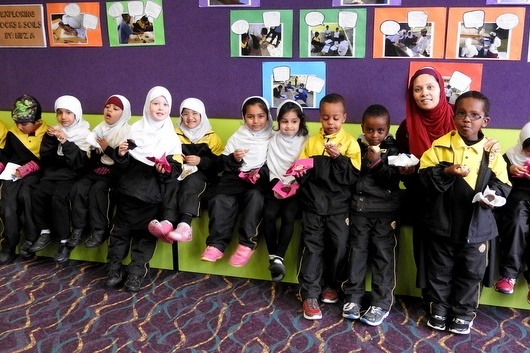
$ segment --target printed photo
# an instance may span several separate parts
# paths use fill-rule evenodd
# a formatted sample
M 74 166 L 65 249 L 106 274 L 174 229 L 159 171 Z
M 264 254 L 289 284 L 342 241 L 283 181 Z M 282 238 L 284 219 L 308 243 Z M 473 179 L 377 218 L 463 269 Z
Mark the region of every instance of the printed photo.
M 50 3 L 45 6 L 47 6 L 49 38 L 50 38 L 50 46 L 101 46 L 102 42 L 99 15 L 99 3 Z
M 432 39 L 434 31 L 434 24 L 429 22 L 425 26 L 412 28 L 406 23 L 399 23 L 400 27 L 399 31 L 395 34 L 385 36 L 384 57 L 431 57 L 432 49 Z

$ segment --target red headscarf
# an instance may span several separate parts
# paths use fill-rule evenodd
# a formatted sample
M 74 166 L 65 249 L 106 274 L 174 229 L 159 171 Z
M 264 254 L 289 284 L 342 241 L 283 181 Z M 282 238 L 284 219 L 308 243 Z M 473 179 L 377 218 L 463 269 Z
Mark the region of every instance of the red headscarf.
M 410 79 L 406 104 L 406 121 L 410 152 L 419 158 L 431 145 L 434 140 L 455 129 L 453 119 L 454 113 L 453 106 L 447 102 L 444 89 L 444 81 L 440 73 L 431 67 L 422 67 Z M 415 79 L 422 74 L 428 74 L 433 76 L 437 81 L 440 87 L 440 97 L 438 105 L 434 108 L 430 110 L 424 110 L 418 107 L 414 98 L 413 91 L 414 89 L 413 84 Z

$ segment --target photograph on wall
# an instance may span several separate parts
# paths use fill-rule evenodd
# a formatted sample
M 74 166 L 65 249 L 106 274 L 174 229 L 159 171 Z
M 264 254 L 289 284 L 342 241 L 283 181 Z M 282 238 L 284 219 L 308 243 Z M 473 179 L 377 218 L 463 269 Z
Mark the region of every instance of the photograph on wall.
M 260 7 L 260 0 L 199 0 L 199 6 L 202 7 Z
M 451 59 L 509 60 L 521 60 L 525 14 L 525 7 L 490 7 L 488 8 L 449 8 L 448 22 L 452 24 L 447 28 L 447 37 L 446 58 Z
M 44 13 L 42 5 L 0 5 L 0 12 L 2 15 L 2 25 L 0 25 L 0 47 L 46 47 L 46 39 L 44 27 Z
M 330 9 L 308 10 L 301 10 L 300 14 L 299 49 L 301 58 L 365 58 L 366 34 L 366 9 L 358 9 Z
M 311 108 L 318 108 L 318 102 L 325 96 L 326 70 L 325 62 L 267 62 L 262 64 L 262 68 L 263 76 L 262 80 L 263 96 L 271 103 L 271 107 L 278 107 L 284 100 L 289 99 L 297 101 L 304 109 Z
M 165 39 L 162 0 L 146 0 L 142 1 L 122 1 L 106 2 L 109 42 L 111 47 L 120 46 L 134 46 L 165 45 Z
M 102 38 L 100 20 L 100 7 L 99 3 L 93 2 L 79 2 L 77 3 L 50 3 L 46 4 L 48 30 L 50 46 L 63 46 L 98 47 L 102 46 Z
M 332 5 L 333 6 L 373 6 L 390 5 L 397 6 L 401 5 L 401 0 L 333 0 Z
M 436 7 L 430 8 L 375 8 L 374 17 L 373 58 L 410 58 L 414 59 L 435 58 L 443 58 L 445 42 L 446 16 L 446 8 Z
M 232 10 L 230 13 L 230 29 L 231 57 L 283 57 L 288 58 L 292 57 L 292 45 L 293 15 L 292 10 L 276 10 L 272 11 L 252 10 Z
M 434 61 L 430 62 L 411 61 L 409 65 L 409 81 L 416 71 L 423 67 L 433 67 L 441 74 L 444 80 L 444 87 L 446 98 L 449 103 L 454 104 L 459 95 L 467 91 L 472 90 L 481 91 L 482 79 L 483 64 L 479 63 L 454 63 Z
M 486 4 L 491 5 L 523 5 L 525 4 L 530 5 L 530 0 L 486 0 Z

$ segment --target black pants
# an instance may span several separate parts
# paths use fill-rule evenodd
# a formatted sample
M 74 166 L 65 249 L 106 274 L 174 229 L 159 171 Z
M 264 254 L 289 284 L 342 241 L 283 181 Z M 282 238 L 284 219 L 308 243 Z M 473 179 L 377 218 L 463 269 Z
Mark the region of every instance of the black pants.
M 347 253 L 349 232 L 348 217 L 348 212 L 333 215 L 323 216 L 304 211 L 302 213 L 302 236 L 304 245 L 298 277 L 300 288 L 300 293 L 303 300 L 310 298 L 318 298 L 323 287 L 327 286 L 336 289 L 340 289 L 340 283 L 344 280 L 343 276 L 345 268 Z
M 475 317 L 475 312 L 479 302 L 481 282 L 484 276 L 487 262 L 489 242 L 477 243 L 455 243 L 444 237 L 430 236 L 430 249 L 428 278 L 431 297 L 431 314 L 455 317 L 469 321 Z
M 263 218 L 262 227 L 266 242 L 269 254 L 284 257 L 293 236 L 295 219 L 299 211 L 300 207 L 299 199 L 295 196 L 285 199 L 277 199 L 272 195 L 268 195 L 265 199 L 265 203 L 263 213 Z M 277 218 L 280 218 L 280 225 L 279 230 L 277 227 Z
M 219 194 L 212 197 L 209 201 L 208 209 L 209 211 L 209 235 L 206 240 L 207 246 L 213 246 L 224 252 L 232 237 L 239 209 L 242 213 L 239 230 L 239 244 L 246 246 L 252 249 L 256 248 L 258 237 L 258 228 L 261 221 L 264 202 L 264 195 L 259 189 L 251 188 L 239 194 Z
M 77 181 L 72 187 L 70 194 L 72 209 L 72 227 L 82 229 L 86 228 L 89 223 L 91 229 L 98 229 L 105 230 L 109 228 L 113 202 L 111 200 L 111 178 L 94 177 L 94 178 L 85 177 Z
M 67 240 L 70 235 L 70 200 L 69 193 L 74 182 L 73 180 L 63 181 L 50 181 L 41 179 L 32 192 L 33 214 L 33 218 L 36 226 L 39 230 L 46 229 L 51 229 L 55 234 L 56 240 Z
M 503 209 L 500 236 L 502 255 L 499 271 L 500 275 L 504 277 L 517 278 L 524 270 L 524 276 L 528 283 L 530 283 L 530 251 L 529 246 L 530 236 L 529 232 L 530 210 L 530 201 L 516 201 L 510 202 L 510 199 L 508 203 Z
M 199 216 L 200 203 L 201 197 L 205 191 L 207 186 L 207 177 L 202 173 L 198 171 L 190 175 L 180 182 L 180 186 L 177 197 L 178 203 L 178 212 L 181 214 L 186 213 L 195 216 Z
M 2 246 L 2 250 L 9 253 L 14 254 L 17 246 L 20 240 L 20 231 L 22 222 L 21 217 L 24 216 L 23 228 L 24 228 L 25 239 L 32 242 L 37 239 L 39 232 L 33 221 L 33 213 L 31 192 L 32 190 L 31 185 L 35 185 L 39 179 L 36 175 L 29 175 L 15 182 L 7 181 L 2 181 L 0 204 L 1 213 L 4 226 Z
M 152 257 L 156 248 L 157 238 L 152 235 L 145 229 L 126 229 L 118 226 L 114 226 L 111 231 L 107 259 L 107 267 L 109 271 L 119 271 L 122 267 L 122 262 L 131 250 L 131 261 L 128 267 L 128 273 L 144 277 L 147 273 L 148 269 L 148 264 Z
M 343 285 L 345 296 L 345 301 L 360 304 L 361 300 L 365 293 L 365 277 L 368 266 L 372 264 L 372 280 L 371 305 L 380 307 L 389 311 L 393 303 L 393 293 L 396 282 L 395 262 L 396 240 L 394 227 L 395 222 L 393 218 L 370 218 L 352 215 L 351 220 L 351 231 L 349 261 L 349 274 L 348 279 Z

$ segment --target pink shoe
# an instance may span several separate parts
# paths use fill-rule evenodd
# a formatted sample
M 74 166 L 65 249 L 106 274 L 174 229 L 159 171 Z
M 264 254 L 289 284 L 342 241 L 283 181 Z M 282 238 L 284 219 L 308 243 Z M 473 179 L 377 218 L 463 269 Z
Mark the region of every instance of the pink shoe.
M 201 256 L 201 260 L 204 261 L 211 262 L 215 262 L 220 259 L 224 256 L 224 253 L 218 249 L 212 246 L 207 246 L 205 250 Z
M 229 260 L 229 264 L 235 267 L 241 267 L 247 264 L 254 251 L 254 250 L 246 246 L 239 244 L 236 249 L 236 250 Z
M 171 222 L 163 219 L 162 223 L 155 219 L 150 222 L 148 226 L 148 229 L 150 233 L 165 242 L 172 243 L 174 241 L 168 238 L 167 239 L 167 235 L 172 231 L 173 231 L 173 226 Z
M 171 231 L 167 236 L 167 239 L 172 241 L 183 242 L 188 242 L 192 240 L 192 230 L 191 226 L 186 223 L 182 222 L 180 222 L 177 226 L 175 230 Z

